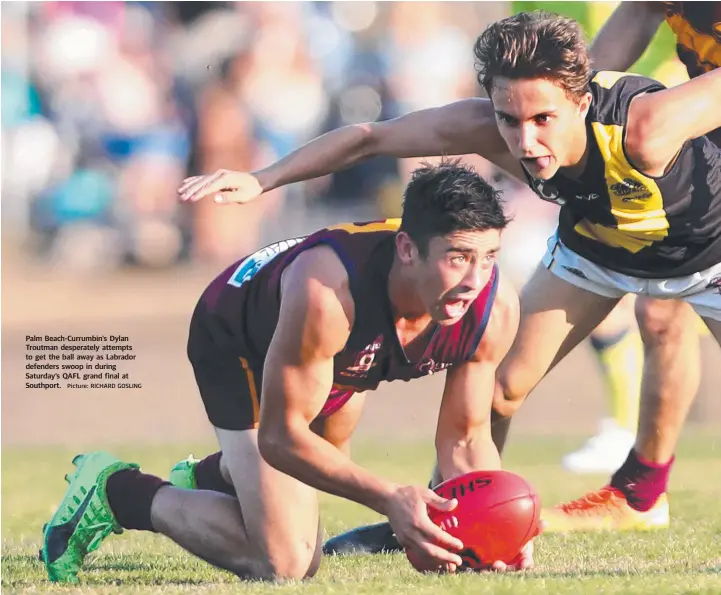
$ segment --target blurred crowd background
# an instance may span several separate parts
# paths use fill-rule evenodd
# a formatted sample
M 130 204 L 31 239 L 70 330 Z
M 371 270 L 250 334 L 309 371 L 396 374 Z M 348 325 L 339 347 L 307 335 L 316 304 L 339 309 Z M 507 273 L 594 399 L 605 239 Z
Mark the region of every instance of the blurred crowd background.
M 490 22 L 521 8 L 524 3 L 494 2 L 15 2 L 2 4 L 2 228 L 5 249 L 18 250 L 32 261 L 79 273 L 130 267 L 161 269 L 184 263 L 227 263 L 269 241 L 312 230 L 326 223 L 398 215 L 403 185 L 415 161 L 378 158 L 330 177 L 281 189 L 249 206 L 178 205 L 175 192 L 183 177 L 225 168 L 251 171 L 268 164 L 321 133 L 346 124 L 392 118 L 412 110 L 439 105 L 482 93 L 474 77 L 472 46 L 477 35 Z M 555 207 L 536 200 L 481 159 L 468 156 L 481 172 L 503 187 L 517 221 L 509 236 L 506 258 L 512 268 L 524 272 L 539 258 L 555 219 Z M 600 24 L 616 3 L 531 3 L 528 9 L 562 4 L 597 13 Z
M 166 423 L 168 398 L 174 402 L 173 437 L 187 439 L 208 431 L 184 353 L 188 318 L 199 295 L 210 279 L 231 262 L 267 243 L 311 232 L 326 224 L 400 215 L 403 185 L 418 161 L 378 158 L 331 176 L 280 189 L 248 205 L 178 204 L 175 191 L 185 177 L 224 168 L 251 171 L 265 166 L 322 133 L 350 123 L 388 119 L 415 110 L 483 94 L 475 78 L 472 48 L 477 35 L 491 22 L 518 11 L 543 8 L 577 17 L 591 38 L 617 5 L 613 2 L 125 2 L 1 2 L 2 228 L 2 355 L 3 433 L 9 442 L 63 442 L 89 430 L 82 417 L 67 416 L 67 410 L 92 411 L 100 402 L 111 420 L 132 416 L 132 423 L 97 427 L 98 438 L 130 439 L 157 435 L 157 427 Z M 24 337 L 47 334 L 122 334 L 130 336 L 139 359 L 132 378 L 143 383 L 143 391 L 98 395 L 93 391 L 34 391 L 24 389 Z M 545 431 L 591 430 L 603 408 L 604 392 L 591 351 L 580 349 L 542 385 L 520 421 Z M 557 216 L 556 206 L 543 201 L 477 156 L 464 156 L 503 191 L 514 221 L 505 234 L 502 258 L 504 273 L 520 285 L 541 257 Z M 434 420 L 418 399 L 421 392 L 432 403 L 436 392 L 414 384 L 412 391 L 396 386 L 369 404 L 369 429 L 380 432 L 398 419 L 398 410 L 414 410 L 414 429 L 431 432 Z M 672 84 L 687 78 L 674 55 L 673 34 L 663 25 L 656 42 L 633 69 Z M 717 396 L 716 351 L 704 350 L 702 393 Z M 721 419 L 717 399 L 697 400 L 694 419 Z M 584 383 L 583 399 L 575 400 L 579 381 Z

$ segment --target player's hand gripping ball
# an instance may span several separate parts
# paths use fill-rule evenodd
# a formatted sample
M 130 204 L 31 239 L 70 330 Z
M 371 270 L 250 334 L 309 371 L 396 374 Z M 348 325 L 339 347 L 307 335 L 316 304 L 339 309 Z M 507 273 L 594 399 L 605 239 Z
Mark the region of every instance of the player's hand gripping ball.
M 435 492 L 447 499 L 457 498 L 458 504 L 451 512 L 443 512 L 429 507 L 428 512 L 432 521 L 463 542 L 465 549 L 459 553 L 464 562 L 462 569 L 485 570 L 491 569 L 493 564 L 500 561 L 510 566 L 516 565 L 522 550 L 540 531 L 540 519 L 541 505 L 540 498 L 532 486 L 523 477 L 504 470 L 475 471 L 444 482 L 435 488 Z M 413 555 L 409 559 L 413 565 Z

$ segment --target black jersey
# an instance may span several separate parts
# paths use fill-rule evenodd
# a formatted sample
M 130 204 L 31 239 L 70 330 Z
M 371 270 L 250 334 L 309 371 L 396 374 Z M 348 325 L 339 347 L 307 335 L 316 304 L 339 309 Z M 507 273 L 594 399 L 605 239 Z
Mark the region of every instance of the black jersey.
M 651 177 L 637 170 L 627 157 L 624 139 L 629 106 L 635 95 L 663 90 L 663 85 L 647 77 L 608 71 L 595 72 L 590 87 L 592 100 L 586 121 L 591 150 L 585 170 L 579 179 L 572 179 L 559 172 L 548 181 L 536 180 L 528 176 L 529 184 L 540 197 L 560 204 L 559 235 L 564 244 L 585 258 L 615 271 L 643 278 L 669 278 L 691 275 L 721 262 L 721 151 L 706 136 L 687 141 L 667 173 L 660 177 Z

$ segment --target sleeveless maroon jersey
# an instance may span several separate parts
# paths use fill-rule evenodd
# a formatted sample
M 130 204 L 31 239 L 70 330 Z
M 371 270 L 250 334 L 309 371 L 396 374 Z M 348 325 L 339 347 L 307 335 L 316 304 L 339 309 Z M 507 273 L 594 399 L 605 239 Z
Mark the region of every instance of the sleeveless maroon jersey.
M 230 266 L 207 287 L 201 298 L 207 308 L 210 331 L 217 348 L 247 360 L 252 367 L 261 367 L 277 324 L 280 306 L 280 284 L 282 271 L 302 252 L 318 245 L 326 245 L 334 250 L 347 270 L 350 290 L 355 303 L 355 321 L 345 348 L 335 356 L 333 387 L 322 413 L 328 415 L 339 409 L 354 393 L 376 389 L 381 381 L 409 380 L 444 370 L 468 360 L 475 352 L 485 330 L 495 296 L 498 280 L 498 268 L 494 267 L 491 279 L 460 321 L 450 326 L 438 326 L 419 360 L 410 362 L 399 342 L 387 290 L 388 275 L 395 255 L 394 235 L 400 224 L 400 218 L 365 223 L 343 224 L 323 229 L 309 236 L 281 241 L 266 247 Z

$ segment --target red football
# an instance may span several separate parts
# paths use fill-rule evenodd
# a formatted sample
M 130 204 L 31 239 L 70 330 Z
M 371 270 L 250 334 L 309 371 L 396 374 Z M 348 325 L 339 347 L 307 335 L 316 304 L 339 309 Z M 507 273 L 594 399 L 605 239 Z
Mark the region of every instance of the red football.
M 452 512 L 442 512 L 429 507 L 429 515 L 432 521 L 463 542 L 466 549 L 460 554 L 465 563 L 463 568 L 486 569 L 496 560 L 510 564 L 530 539 L 535 536 L 539 528 L 541 505 L 540 498 L 532 486 L 523 478 L 516 474 L 502 470 L 489 471 L 475 471 L 444 482 L 435 488 L 435 492 L 447 499 L 458 499 L 458 506 Z

